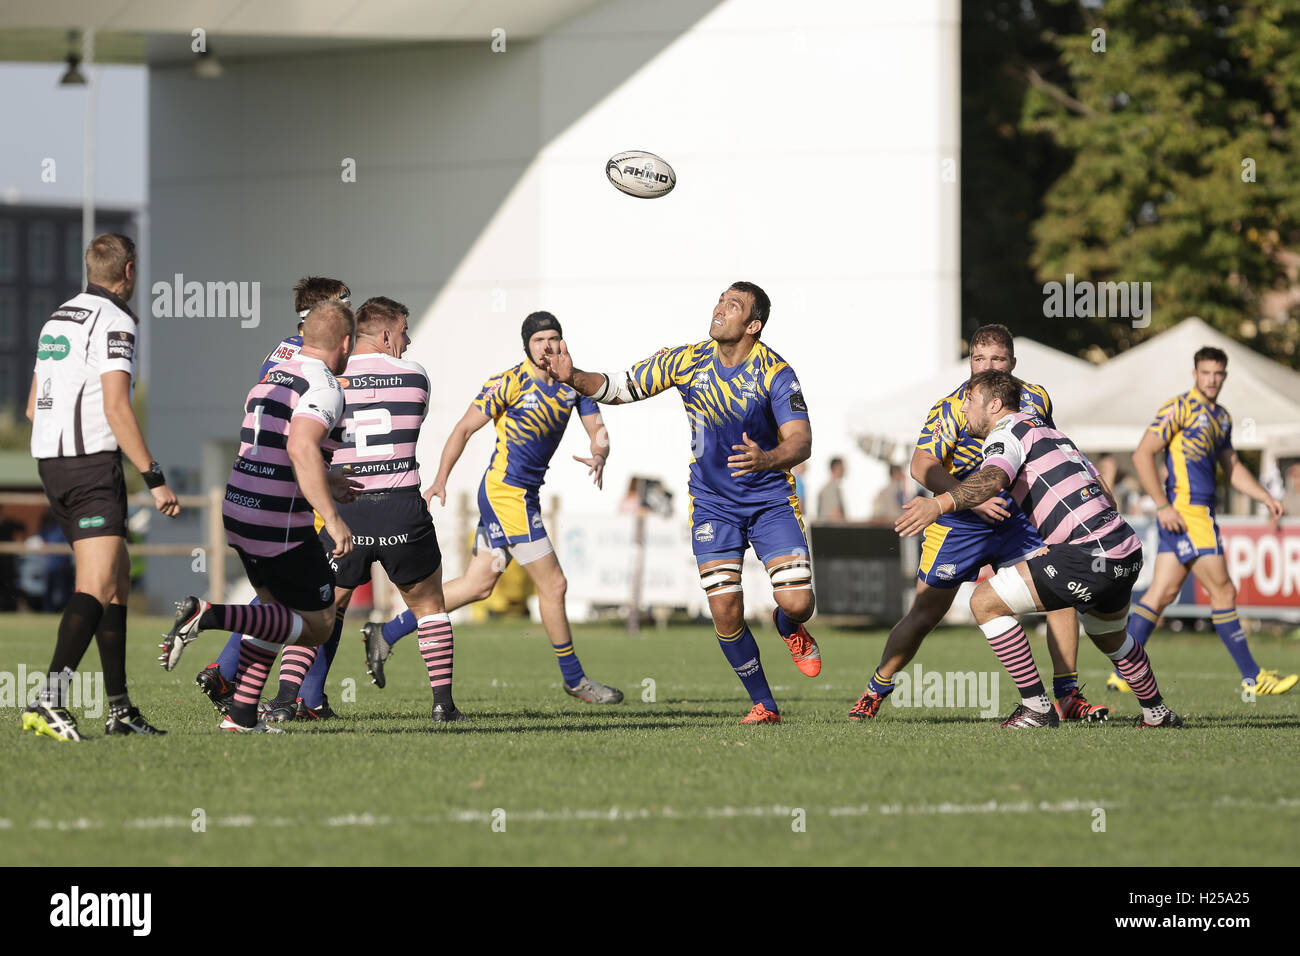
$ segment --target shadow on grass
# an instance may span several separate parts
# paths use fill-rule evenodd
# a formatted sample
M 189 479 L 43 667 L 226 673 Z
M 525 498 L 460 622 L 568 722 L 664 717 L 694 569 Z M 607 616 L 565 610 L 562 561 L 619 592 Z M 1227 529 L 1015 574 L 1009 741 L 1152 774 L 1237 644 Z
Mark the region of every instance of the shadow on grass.
M 401 735 L 437 733 L 460 735 L 540 733 L 580 733 L 607 732 L 613 730 L 673 730 L 716 725 L 694 723 L 687 720 L 666 719 L 654 722 L 576 723 L 560 725 L 501 723 L 497 721 L 519 718 L 517 714 L 494 717 L 483 715 L 465 722 L 450 724 L 435 724 L 427 720 L 420 721 L 409 717 L 394 718 L 371 726 L 356 726 L 356 721 L 341 722 L 332 720 L 326 725 L 311 725 L 311 730 L 304 727 L 285 730 L 287 734 L 304 733 L 308 734 Z
M 1185 729 L 1194 729 L 1206 727 L 1257 730 L 1292 729 L 1300 728 L 1300 715 L 1280 715 L 1256 716 L 1247 714 L 1237 715 L 1184 715 Z

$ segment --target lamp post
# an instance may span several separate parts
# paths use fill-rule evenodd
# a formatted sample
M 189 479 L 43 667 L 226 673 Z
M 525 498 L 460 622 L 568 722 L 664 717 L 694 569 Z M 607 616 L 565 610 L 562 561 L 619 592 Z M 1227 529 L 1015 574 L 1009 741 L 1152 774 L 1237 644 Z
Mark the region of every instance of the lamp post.
M 90 75 L 94 60 L 94 28 L 88 28 L 82 33 L 83 49 L 82 61 L 86 68 L 87 86 L 83 131 L 83 191 L 82 214 L 82 250 L 87 249 L 95 234 L 94 198 L 95 144 L 95 114 L 97 95 L 97 78 Z M 83 261 L 83 288 L 87 279 Z

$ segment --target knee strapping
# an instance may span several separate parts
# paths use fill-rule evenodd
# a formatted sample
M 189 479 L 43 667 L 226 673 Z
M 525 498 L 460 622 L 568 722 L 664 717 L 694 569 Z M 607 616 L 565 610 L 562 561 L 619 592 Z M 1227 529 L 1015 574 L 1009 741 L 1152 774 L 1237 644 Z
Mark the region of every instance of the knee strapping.
M 801 590 L 810 590 L 812 586 L 812 574 L 810 562 L 806 556 L 793 556 L 788 559 L 772 566 L 768 571 L 774 592 Z
M 741 591 L 741 562 L 716 565 L 700 572 L 701 584 L 707 595 L 711 596 Z

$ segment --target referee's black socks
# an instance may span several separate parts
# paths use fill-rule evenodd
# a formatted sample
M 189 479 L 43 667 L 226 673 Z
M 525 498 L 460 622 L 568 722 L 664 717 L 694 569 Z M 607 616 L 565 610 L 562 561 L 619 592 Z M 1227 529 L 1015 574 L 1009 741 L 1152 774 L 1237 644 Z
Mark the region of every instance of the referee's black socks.
M 54 706 L 67 706 L 66 688 L 60 688 L 61 681 L 60 676 L 64 671 L 76 671 L 104 616 L 105 610 L 102 604 L 91 595 L 79 591 L 70 596 L 60 622 L 54 654 L 50 664 L 45 696 L 53 702 Z M 125 617 L 123 608 L 123 633 Z
M 127 611 L 124 604 L 111 603 L 104 610 L 95 634 L 105 679 L 105 691 L 110 705 L 123 710 L 130 707 L 128 695 L 125 668 L 125 656 Z

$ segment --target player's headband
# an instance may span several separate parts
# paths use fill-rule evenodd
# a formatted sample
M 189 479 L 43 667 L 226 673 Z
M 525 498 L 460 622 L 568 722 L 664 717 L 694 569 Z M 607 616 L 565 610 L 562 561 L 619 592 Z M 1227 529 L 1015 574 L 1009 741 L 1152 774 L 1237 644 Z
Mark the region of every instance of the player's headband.
M 531 313 L 524 321 L 521 330 L 523 343 L 526 353 L 532 336 L 542 331 L 555 330 L 562 338 L 563 334 L 560 323 L 553 314 L 543 311 Z
M 298 312 L 299 320 L 300 326 L 312 309 L 309 308 Z M 350 305 L 350 297 L 344 296 L 328 301 L 336 301 L 341 303 Z

